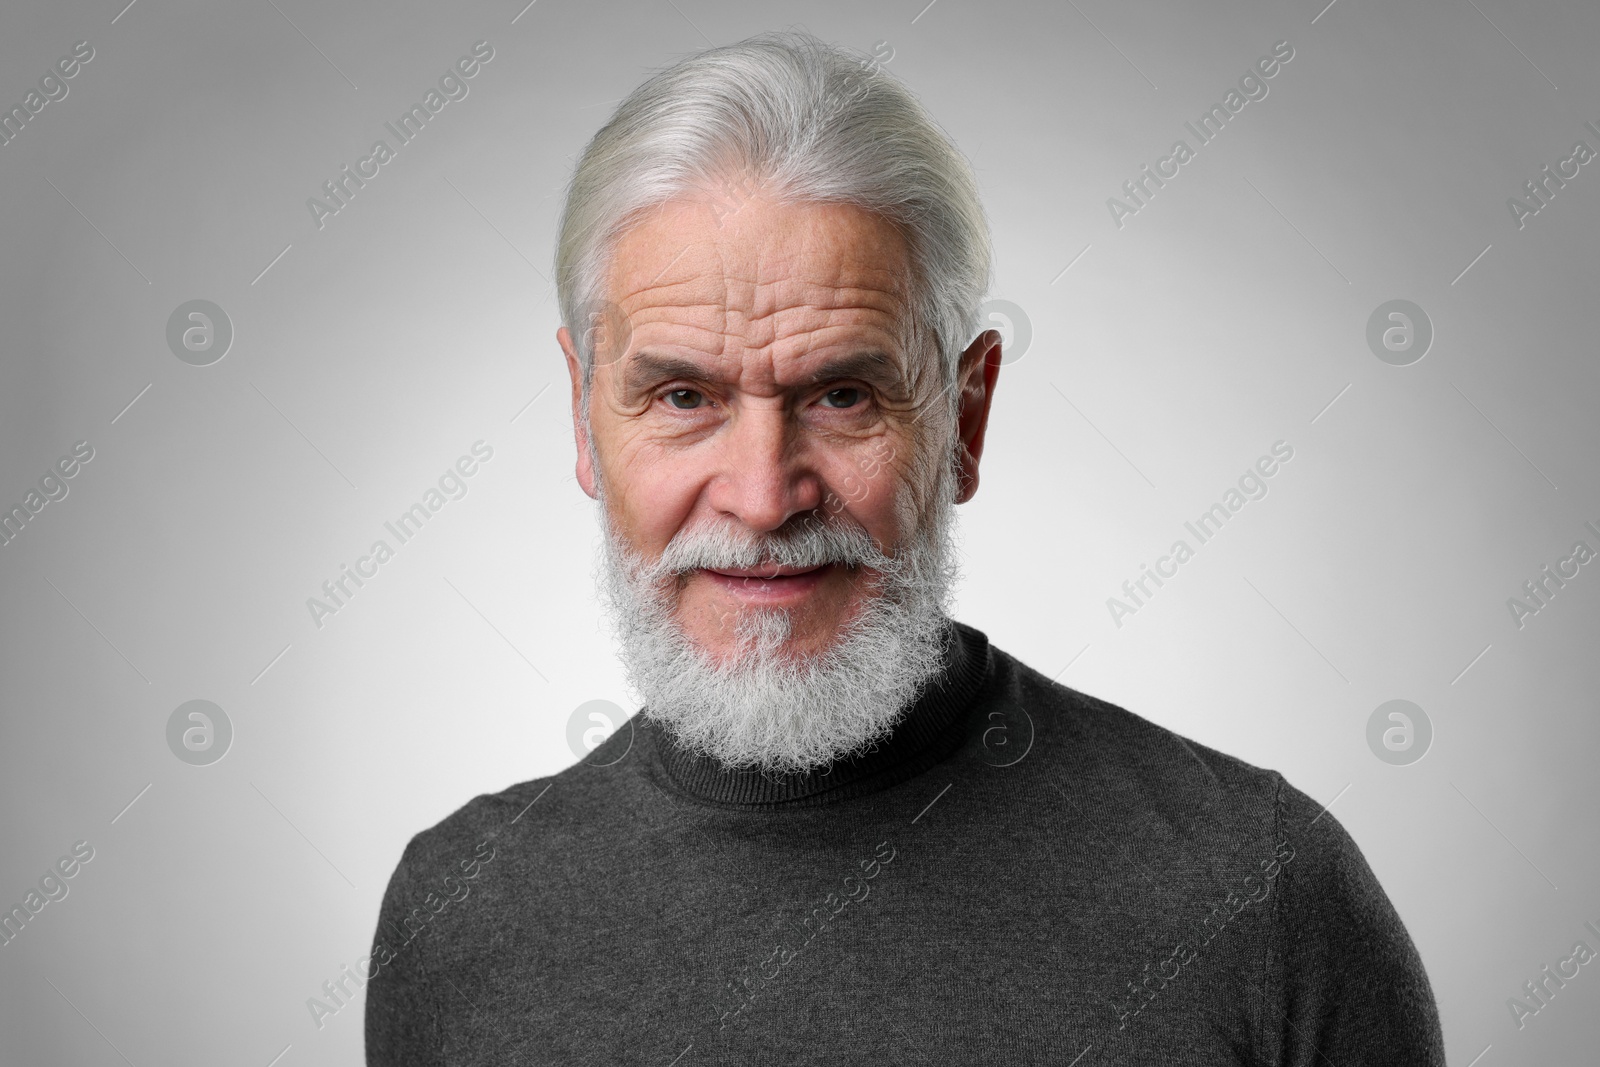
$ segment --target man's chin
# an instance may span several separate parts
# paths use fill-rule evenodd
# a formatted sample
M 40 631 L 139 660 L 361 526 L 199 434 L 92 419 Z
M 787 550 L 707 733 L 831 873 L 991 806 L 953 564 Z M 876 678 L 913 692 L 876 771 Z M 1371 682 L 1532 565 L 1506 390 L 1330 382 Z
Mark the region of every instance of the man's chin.
M 778 664 L 801 666 L 814 661 L 839 644 L 838 630 L 821 634 L 795 632 L 794 613 L 783 609 L 762 608 L 725 611 L 710 633 L 686 632 L 680 625 L 678 629 L 685 641 L 706 664 L 726 673 L 748 672 L 759 664 L 770 666 Z
M 695 623 L 697 644 L 726 646 L 730 637 L 777 628 L 796 643 L 815 648 L 830 646 L 860 612 L 864 603 L 883 592 L 883 574 L 873 569 L 830 564 L 805 575 L 769 582 L 757 577 L 731 578 L 710 571 L 693 572 L 678 590 L 672 610 L 675 617 Z
M 607 528 L 602 543 L 601 593 L 618 636 L 630 684 L 641 697 L 641 713 L 667 729 L 681 746 L 730 766 L 790 770 L 820 767 L 883 736 L 942 664 L 947 590 L 955 572 L 944 564 L 945 530 L 954 513 L 948 506 L 933 517 L 935 531 L 910 542 L 902 554 L 877 560 L 860 545 L 861 565 L 835 565 L 828 581 L 793 597 L 780 585 L 778 597 L 748 596 L 690 570 L 659 576 Z
M 816 662 L 843 644 L 853 624 L 865 607 L 866 596 L 854 595 L 839 609 L 825 612 L 794 608 L 740 606 L 722 609 L 707 628 L 686 629 L 679 618 L 674 618 L 674 627 L 707 663 L 726 670 L 762 663 L 769 665 L 782 664 L 800 667 Z

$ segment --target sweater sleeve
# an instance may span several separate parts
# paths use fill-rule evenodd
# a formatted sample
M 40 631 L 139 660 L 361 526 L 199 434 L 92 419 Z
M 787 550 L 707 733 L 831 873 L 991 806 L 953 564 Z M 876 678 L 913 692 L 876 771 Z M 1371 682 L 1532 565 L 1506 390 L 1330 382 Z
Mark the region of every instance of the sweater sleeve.
M 1360 1064 L 1364 1066 L 1444 1067 L 1443 1039 L 1435 1000 L 1418 952 L 1397 913 L 1353 839 L 1331 814 L 1287 782 L 1280 781 L 1276 835 L 1282 867 L 1267 954 L 1261 1018 L 1266 1062 L 1281 1067 Z
M 436 1017 L 433 992 L 423 955 L 430 928 L 425 925 L 425 909 L 412 917 L 412 910 L 423 902 L 423 894 L 417 891 L 412 874 L 419 842 L 413 837 L 392 874 L 381 905 L 368 972 L 364 1026 L 366 1067 L 442 1067 L 444 1061 L 442 1043 Z

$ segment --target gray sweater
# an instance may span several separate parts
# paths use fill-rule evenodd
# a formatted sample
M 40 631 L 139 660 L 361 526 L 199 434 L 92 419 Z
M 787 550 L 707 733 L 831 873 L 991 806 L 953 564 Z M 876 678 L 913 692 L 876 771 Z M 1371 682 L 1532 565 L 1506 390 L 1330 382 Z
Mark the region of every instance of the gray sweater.
M 660 726 L 638 715 L 574 767 L 476 799 L 408 843 L 386 891 L 365 976 L 368 1065 L 719 1064 L 1242 1064 L 1351 1067 L 1444 1064 L 1438 1011 L 1415 947 L 1354 842 L 1331 814 L 1283 779 L 1051 681 L 988 643 L 981 631 L 952 623 L 946 672 L 923 692 L 885 742 L 820 774 L 778 777 L 734 771 L 680 749 Z

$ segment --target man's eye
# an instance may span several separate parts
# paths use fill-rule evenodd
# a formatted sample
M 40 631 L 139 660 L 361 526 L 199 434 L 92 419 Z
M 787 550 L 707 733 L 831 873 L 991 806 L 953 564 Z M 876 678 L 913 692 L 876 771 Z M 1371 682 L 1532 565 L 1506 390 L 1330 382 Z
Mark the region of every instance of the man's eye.
M 842 387 L 828 391 L 824 396 L 824 400 L 829 401 L 828 406 L 838 409 L 850 408 L 861 401 L 864 390 L 854 387 Z
M 665 394 L 672 407 L 682 410 L 691 410 L 699 405 L 699 401 L 703 399 L 702 395 L 697 391 L 689 389 L 678 389 Z

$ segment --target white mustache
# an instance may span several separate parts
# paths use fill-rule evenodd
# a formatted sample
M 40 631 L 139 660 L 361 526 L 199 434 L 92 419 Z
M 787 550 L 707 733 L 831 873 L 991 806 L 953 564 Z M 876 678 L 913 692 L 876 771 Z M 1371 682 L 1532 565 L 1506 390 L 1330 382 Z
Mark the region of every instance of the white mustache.
M 809 516 L 789 535 L 749 535 L 729 525 L 680 531 L 665 548 L 659 560 L 647 566 L 642 577 L 653 582 L 699 569 L 730 570 L 770 567 L 812 568 L 835 564 L 893 572 L 902 561 L 881 551 L 860 524 L 837 521 L 824 522 Z
M 772 531 L 756 532 L 726 516 L 676 531 L 658 559 L 649 562 L 617 531 L 602 489 L 596 495 L 601 526 L 599 589 L 620 645 L 630 684 L 642 696 L 642 712 L 671 730 L 677 743 L 732 766 L 784 773 L 820 768 L 884 735 L 940 667 L 950 590 L 959 573 L 950 528 L 954 521 L 955 469 L 949 465 L 935 474 L 919 524 L 886 555 L 855 517 L 817 508 Z M 686 632 L 676 613 L 683 574 L 696 569 L 755 570 L 769 563 L 802 570 L 832 563 L 870 567 L 883 577 L 858 590 L 858 607 L 823 654 L 798 659 L 787 650 L 792 621 L 789 609 L 752 606 L 736 615 L 730 656 L 715 660 Z

